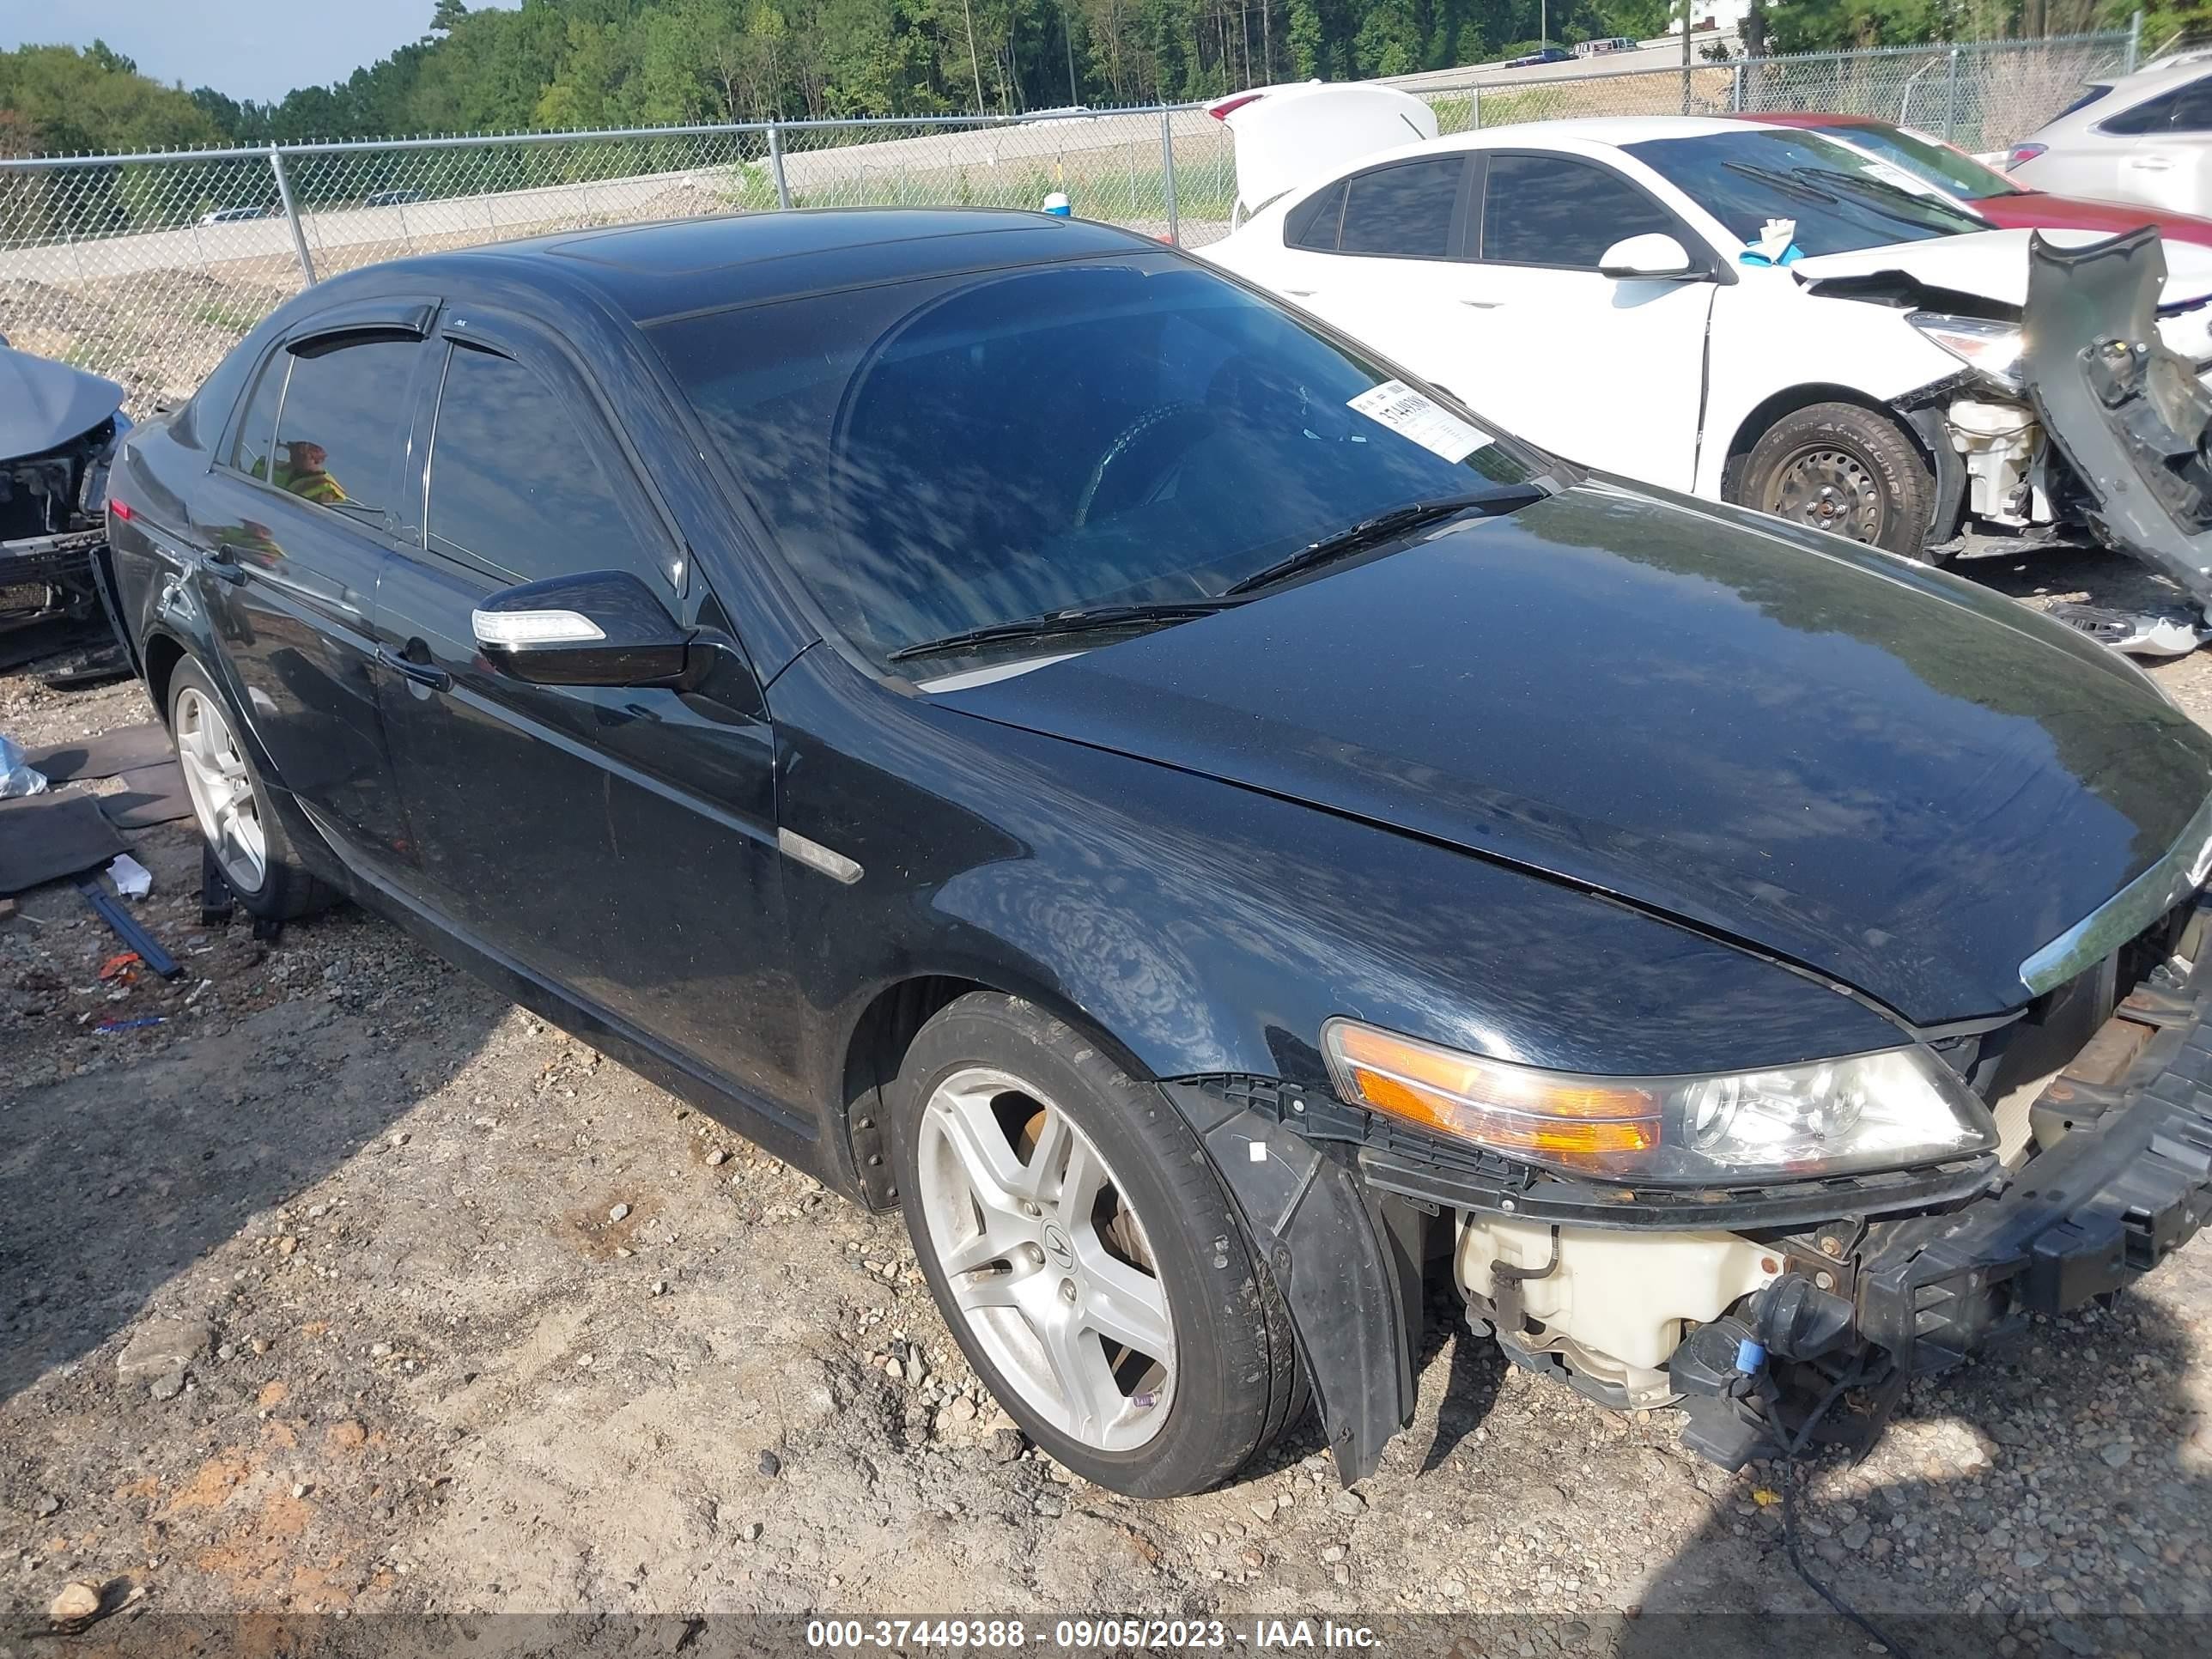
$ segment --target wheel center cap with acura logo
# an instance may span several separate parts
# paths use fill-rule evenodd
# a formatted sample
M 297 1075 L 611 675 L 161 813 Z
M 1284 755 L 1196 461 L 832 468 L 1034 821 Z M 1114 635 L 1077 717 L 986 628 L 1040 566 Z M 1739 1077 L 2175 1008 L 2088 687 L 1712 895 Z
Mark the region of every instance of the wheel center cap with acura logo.
M 1042 1228 L 1041 1236 L 1043 1247 L 1050 1259 L 1063 1270 L 1073 1269 L 1076 1259 L 1071 1241 L 1056 1224 L 1048 1223 Z

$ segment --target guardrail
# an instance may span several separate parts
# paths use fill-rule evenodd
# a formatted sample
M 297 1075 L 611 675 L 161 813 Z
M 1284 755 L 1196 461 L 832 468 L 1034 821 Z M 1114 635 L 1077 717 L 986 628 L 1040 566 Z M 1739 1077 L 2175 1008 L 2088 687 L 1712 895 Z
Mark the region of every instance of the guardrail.
M 580 132 L 480 135 L 102 156 L 0 158 L 0 331 L 19 346 L 118 378 L 136 410 L 189 392 L 238 338 L 301 286 L 343 270 L 404 254 L 649 220 L 817 206 L 1039 205 L 1051 191 L 1066 191 L 1079 213 L 1192 246 L 1226 234 L 1236 191 L 1229 131 L 1194 104 L 1039 115 L 778 122 Z M 1934 131 L 1970 149 L 1998 147 L 2033 130 L 2070 102 L 2085 80 L 2131 67 L 2137 36 L 2125 33 L 1746 60 L 1501 81 L 1496 74 L 1438 87 L 1434 73 L 1412 78 L 1446 131 L 1571 116 L 1824 109 L 1875 115 Z

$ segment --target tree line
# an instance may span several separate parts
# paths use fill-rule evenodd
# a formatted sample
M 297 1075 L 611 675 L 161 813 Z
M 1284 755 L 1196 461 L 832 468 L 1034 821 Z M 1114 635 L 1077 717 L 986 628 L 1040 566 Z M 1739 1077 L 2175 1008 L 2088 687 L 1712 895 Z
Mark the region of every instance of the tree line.
M 216 88 L 165 88 L 108 47 L 28 46 L 0 55 L 0 154 L 88 152 L 472 132 L 888 115 L 994 112 L 1188 100 L 1286 79 L 1366 77 L 1490 61 L 1537 42 L 1662 33 L 1681 0 L 526 0 L 515 10 L 440 0 L 426 36 L 331 85 L 298 88 L 273 103 L 237 99 Z M 1808 51 L 2075 30 L 2124 20 L 2128 0 L 1765 0 L 1745 26 L 1751 42 L 1775 51 Z M 2212 0 L 2181 0 L 2150 9 L 2146 40 L 2212 22 Z

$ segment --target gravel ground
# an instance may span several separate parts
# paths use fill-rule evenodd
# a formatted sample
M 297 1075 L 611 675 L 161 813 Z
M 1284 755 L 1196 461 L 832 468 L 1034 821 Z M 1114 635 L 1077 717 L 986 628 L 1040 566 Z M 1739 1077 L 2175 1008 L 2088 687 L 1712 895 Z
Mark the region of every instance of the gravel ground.
M 204 1651 L 301 1652 L 346 1630 L 397 1652 L 429 1627 L 419 1620 L 315 1620 L 325 1613 L 462 1615 L 472 1651 L 545 1651 L 588 1629 L 601 1650 L 669 1652 L 726 1627 L 657 1614 L 1164 1613 L 1231 1620 L 1232 1645 L 1266 1617 L 1391 1621 L 1464 1652 L 1867 1651 L 1790 1571 L 1772 1466 L 1729 1477 L 1685 1453 L 1673 1413 L 1610 1414 L 1450 1334 L 1440 1310 L 1422 1360 L 1421 1417 L 1355 1494 L 1340 1492 L 1310 1425 L 1267 1469 L 1227 1489 L 1174 1503 L 1133 1503 L 1076 1480 L 1027 1447 L 967 1370 L 933 1307 L 896 1218 L 872 1218 L 359 912 L 344 909 L 257 944 L 246 924 L 198 926 L 196 838 L 175 824 L 133 838 L 155 882 L 138 913 L 188 965 L 182 979 L 111 988 L 95 975 L 116 945 L 66 884 L 27 895 L 0 933 L 0 1657 L 58 1650 L 34 1633 L 70 1580 L 135 1602 L 94 1633 L 162 1632 L 150 1650 L 186 1651 L 179 1615 L 207 1615 Z M 2212 1241 L 2199 1240 L 2110 1310 L 2039 1325 L 1978 1364 L 1914 1392 L 1871 1458 L 1808 1469 L 1799 1516 L 1807 1563 L 1880 1620 L 1913 1621 L 1920 1650 L 2047 1654 L 2204 1652 L 2212 1622 Z M 0 732 L 36 744 L 147 719 L 135 684 L 64 696 L 0 677 Z M 2103 560 L 2049 560 L 1975 570 L 2016 595 L 2137 600 L 2147 585 Z M 2212 724 L 2212 653 L 2157 671 L 2183 705 Z M 99 1020 L 146 1014 L 161 1025 L 102 1036 Z M 594 1615 L 544 1626 L 487 1614 Z

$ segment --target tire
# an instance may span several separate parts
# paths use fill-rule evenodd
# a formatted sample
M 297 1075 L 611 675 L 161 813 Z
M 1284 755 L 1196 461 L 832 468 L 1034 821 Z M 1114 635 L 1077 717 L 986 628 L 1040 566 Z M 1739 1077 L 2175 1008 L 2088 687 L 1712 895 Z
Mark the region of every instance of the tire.
M 976 992 L 951 1003 L 926 1024 L 907 1052 L 893 1097 L 893 1155 L 916 1256 L 963 1353 L 1035 1443 L 1087 1480 L 1135 1498 L 1167 1498 L 1206 1490 L 1227 1480 L 1269 1448 L 1303 1413 L 1307 1398 L 1303 1367 L 1281 1297 L 1255 1259 L 1226 1193 L 1192 1131 L 1156 1088 L 1132 1078 L 1066 1024 L 1006 995 Z
M 1793 411 L 1775 423 L 1754 444 L 1741 469 L 1735 499 L 1739 503 L 1924 562 L 1935 562 L 1929 550 L 1936 495 L 1934 473 L 1909 434 L 1895 421 L 1856 404 L 1830 401 Z
M 238 725 L 229 703 L 197 659 L 186 655 L 173 669 L 168 688 L 167 722 L 200 830 L 240 902 L 256 918 L 273 921 L 292 921 L 330 906 L 338 896 L 299 863 L 294 847 L 248 750 L 236 737 Z M 227 796 L 234 809 L 226 815 L 222 803 Z

